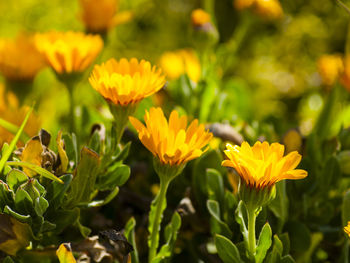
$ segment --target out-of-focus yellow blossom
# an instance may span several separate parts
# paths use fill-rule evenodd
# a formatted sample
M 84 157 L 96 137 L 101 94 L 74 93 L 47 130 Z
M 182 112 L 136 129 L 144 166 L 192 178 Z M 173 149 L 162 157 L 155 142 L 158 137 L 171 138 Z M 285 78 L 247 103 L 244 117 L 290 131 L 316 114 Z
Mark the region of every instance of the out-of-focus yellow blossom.
M 119 8 L 119 0 L 80 0 L 80 4 L 82 9 L 81 17 L 83 21 L 88 32 L 95 33 L 104 33 L 114 26 L 130 21 L 132 17 L 132 13 L 128 11 L 125 11 L 117 13 Z
M 196 9 L 192 11 L 191 15 L 191 19 L 193 26 L 198 27 L 200 27 L 206 24 L 211 22 L 211 18 L 209 14 L 202 9 Z
M 324 55 L 320 57 L 317 63 L 319 73 L 320 73 L 322 80 L 323 83 L 328 86 L 332 86 L 338 79 L 343 72 L 344 70 L 344 65 L 343 60 L 341 55 L 336 54 L 334 55 Z
M 228 180 L 233 190 L 233 193 L 236 194 L 237 194 L 238 190 L 239 182 L 239 177 L 235 174 L 231 172 L 227 172 Z
M 297 151 L 300 153 L 302 149 L 303 139 L 299 131 L 295 129 L 292 129 L 285 133 L 285 134 L 283 137 L 283 144 L 285 145 L 286 149 L 286 153 L 291 153 L 289 152 Z
M 271 19 L 277 19 L 283 16 L 283 10 L 279 1 L 277 0 L 255 0 L 254 7 L 254 12 L 260 16 L 264 18 Z
M 185 116 L 180 117 L 175 109 L 170 115 L 169 122 L 167 121 L 161 108 L 156 108 L 152 107 L 149 112 L 147 110 L 144 117 L 146 125 L 145 127 L 140 121 L 132 117 L 128 118 L 137 131 L 140 139 L 144 146 L 156 156 L 162 164 L 174 166 L 180 166 L 193 159 L 200 157 L 207 149 L 202 150 L 209 142 L 212 137 L 212 133 L 206 131 L 203 124 L 198 125 L 198 121 L 196 118 L 187 128 L 187 117 Z
M 241 10 L 246 9 L 251 7 L 255 1 L 256 0 L 234 0 L 234 6 L 237 10 Z
M 286 179 L 301 179 L 307 177 L 307 171 L 300 169 L 295 169 L 301 161 L 301 155 L 294 151 L 285 156 L 284 156 L 284 146 L 278 143 L 273 143 L 270 145 L 266 142 L 261 143 L 262 142 L 257 141 L 252 148 L 247 142 L 243 142 L 241 146 L 234 146 L 230 144 L 227 144 L 227 149 L 224 151 L 229 160 L 223 160 L 222 165 L 227 167 L 231 167 L 235 169 L 241 178 L 241 179 L 248 187 L 258 189 L 270 188 L 279 181 Z
M 344 60 L 344 70 L 340 80 L 343 86 L 350 92 L 350 56 L 346 56 Z
M 253 12 L 255 12 L 255 13 L 263 18 L 271 19 L 275 19 L 279 18 L 283 16 L 283 10 L 281 5 L 279 1 L 277 0 L 234 0 L 233 4 L 236 9 L 239 10 L 247 9 L 248 8 L 252 8 Z
M 114 59 L 111 59 L 101 65 L 95 65 L 92 73 L 89 79 L 89 81 L 93 88 L 101 94 L 107 101 L 116 105 L 126 106 L 130 104 L 135 104 L 158 91 L 165 85 L 165 78 L 161 70 L 151 65 L 148 61 L 142 60 L 139 62 L 135 57 L 130 60 L 123 58 L 118 61 Z
M 36 44 L 40 52 L 42 52 L 50 66 L 59 74 L 82 72 L 92 63 L 103 48 L 103 41 L 100 36 L 97 35 L 85 34 L 81 32 L 59 32 L 53 31 L 43 34 L 38 34 L 35 36 Z
M 198 59 L 193 50 L 187 49 L 176 50 L 178 51 L 169 52 L 165 52 L 161 57 L 159 62 L 160 66 L 169 79 L 178 79 L 181 75 L 186 73 L 192 81 L 197 82 L 199 81 L 201 72 L 201 68 L 200 63 Z
M 220 138 L 214 137 L 213 137 L 209 144 L 209 147 L 214 150 L 218 149 L 219 148 L 222 141 Z
M 0 40 L 0 72 L 7 80 L 24 81 L 32 81 L 36 75 L 45 65 L 44 59 L 37 49 L 31 36 L 21 35 L 14 39 L 6 39 Z
M 5 93 L 5 89 L 3 85 L 0 85 L 0 118 L 18 127 L 21 125 L 29 109 L 28 107 L 19 107 L 19 103 L 16 97 L 13 93 L 9 92 Z M 24 131 L 27 135 L 32 136 L 36 135 L 40 128 L 40 121 L 38 117 L 33 112 L 30 116 L 24 129 Z M 0 148 L 5 142 L 10 143 L 15 135 L 3 127 L 0 126 Z M 23 145 L 23 142 L 20 142 L 20 145 Z
M 344 227 L 344 231 L 350 238 L 350 222 L 349 220 L 347 226 Z

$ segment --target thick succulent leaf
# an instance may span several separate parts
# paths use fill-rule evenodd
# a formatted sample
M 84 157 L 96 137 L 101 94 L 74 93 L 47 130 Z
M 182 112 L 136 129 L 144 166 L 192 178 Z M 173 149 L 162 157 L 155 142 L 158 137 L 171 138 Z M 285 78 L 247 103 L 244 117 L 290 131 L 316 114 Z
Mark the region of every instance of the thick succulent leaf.
M 239 251 L 235 245 L 227 238 L 221 235 L 216 234 L 218 235 L 215 235 L 215 243 L 219 256 L 223 261 L 225 263 L 241 263 L 242 261 L 240 257 Z

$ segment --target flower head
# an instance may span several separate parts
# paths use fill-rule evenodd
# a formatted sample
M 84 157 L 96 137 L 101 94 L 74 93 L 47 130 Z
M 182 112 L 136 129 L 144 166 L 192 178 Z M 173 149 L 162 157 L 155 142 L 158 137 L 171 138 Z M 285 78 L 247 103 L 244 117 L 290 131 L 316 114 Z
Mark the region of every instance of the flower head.
M 344 231 L 350 238 L 350 222 L 349 220 L 347 226 L 344 227 Z
M 232 146 L 231 144 L 227 144 L 227 149 L 224 151 L 229 160 L 223 160 L 222 165 L 227 167 L 231 167 L 235 169 L 241 178 L 242 181 L 248 186 L 252 188 L 261 189 L 268 187 L 272 187 L 276 182 L 286 179 L 301 179 L 307 176 L 307 171 L 300 169 L 295 169 L 301 161 L 301 156 L 297 151 L 292 152 L 285 156 L 284 156 L 284 146 L 278 143 L 273 143 L 270 145 L 266 142 L 260 143 L 262 142 L 257 141 L 252 148 L 247 142 L 243 142 L 241 146 Z
M 118 8 L 119 2 L 118 0 L 79 0 L 82 8 L 82 12 L 81 17 L 85 25 L 86 29 L 90 32 L 98 33 L 101 32 L 106 32 L 109 28 L 113 26 L 113 22 L 115 14 Z
M 97 35 L 85 34 L 81 32 L 57 32 L 53 31 L 45 34 L 36 34 L 36 44 L 40 52 L 42 52 L 50 66 L 59 74 L 82 72 L 91 64 L 103 48 L 103 41 L 100 36 Z
M 343 73 L 344 69 L 344 65 L 343 60 L 341 55 L 336 54 L 334 55 L 324 55 L 320 57 L 317 63 L 319 72 L 321 76 L 322 80 L 322 82 L 326 85 L 330 86 L 334 84 L 338 79 L 341 74 Z
M 162 74 L 161 70 L 151 65 L 148 61 L 142 60 L 140 62 L 134 58 L 128 61 L 127 59 L 123 58 L 119 61 L 114 60 L 116 59 L 111 59 L 101 65 L 95 65 L 92 73 L 89 79 L 91 86 L 97 91 L 110 103 L 117 105 L 125 106 L 136 103 L 160 90 L 165 85 L 165 78 Z
M 196 9 L 192 11 L 191 15 L 191 19 L 193 26 L 198 27 L 200 27 L 206 24 L 211 22 L 211 18 L 209 14 L 203 10 L 201 9 Z
M 179 78 L 182 74 L 186 73 L 191 80 L 195 82 L 199 82 L 200 74 L 201 69 L 200 64 L 198 59 L 192 50 L 188 49 L 183 49 L 170 52 L 166 52 L 161 56 L 160 61 L 160 66 L 164 71 L 165 74 L 171 79 L 175 79 Z
M 203 124 L 198 125 L 198 121 L 196 118 L 187 128 L 187 117 L 185 116 L 180 117 L 175 109 L 170 115 L 169 122 L 167 121 L 161 108 L 151 108 L 149 112 L 147 110 L 144 117 L 146 125 L 145 126 L 135 118 L 129 117 L 130 121 L 137 131 L 140 139 L 144 146 L 156 156 L 162 164 L 166 164 L 174 166 L 179 166 L 193 159 L 200 157 L 206 149 L 202 150 L 208 143 L 212 137 L 212 133 L 206 131 Z
M 252 6 L 255 0 L 234 0 L 234 6 L 237 10 L 241 10 L 249 8 Z
M 6 79 L 11 80 L 21 81 L 23 80 L 32 81 L 36 75 L 45 65 L 44 59 L 37 49 L 35 45 L 32 37 L 28 36 L 20 35 L 16 39 L 10 40 L 0 40 L 0 71 Z
M 254 9 L 255 13 L 264 18 L 271 19 L 277 19 L 283 16 L 283 10 L 279 1 L 277 0 L 255 0 L 255 7 Z

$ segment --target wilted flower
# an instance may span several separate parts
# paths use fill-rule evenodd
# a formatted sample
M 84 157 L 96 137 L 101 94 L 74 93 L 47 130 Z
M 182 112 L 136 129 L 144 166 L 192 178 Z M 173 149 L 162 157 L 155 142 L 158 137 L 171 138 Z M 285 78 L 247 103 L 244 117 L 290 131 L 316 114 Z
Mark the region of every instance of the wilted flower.
M 344 69 L 344 64 L 342 58 L 342 56 L 337 54 L 333 54 L 335 55 L 324 55 L 320 57 L 317 63 L 318 67 L 318 70 L 321 76 L 322 80 L 322 82 L 326 85 L 331 86 L 338 80 L 339 76 L 343 73 Z
M 59 74 L 82 72 L 90 65 L 100 52 L 103 46 L 103 42 L 100 36 L 97 35 L 85 34 L 81 32 L 56 32 L 55 31 L 42 34 L 36 34 L 36 44 L 41 53 L 42 52 L 50 66 Z
M 0 40 L 0 71 L 7 80 L 24 81 L 32 81 L 36 75 L 45 65 L 44 60 L 41 54 L 37 50 L 32 37 L 23 35 L 21 35 L 14 39 Z
M 284 146 L 278 143 L 273 143 L 270 145 L 266 142 L 260 143 L 262 142 L 257 141 L 252 148 L 247 142 L 243 142 L 241 146 L 232 146 L 231 144 L 227 144 L 225 153 L 229 160 L 223 160 L 222 165 L 227 167 L 231 167 L 235 169 L 243 181 L 250 187 L 260 189 L 273 186 L 277 182 L 286 179 L 301 179 L 307 176 L 307 171 L 300 169 L 295 169 L 301 161 L 301 156 L 297 151 L 292 152 L 285 156 L 284 157 Z
M 145 126 L 135 118 L 129 117 L 130 121 L 137 131 L 139 135 L 139 138 L 144 145 L 153 155 L 157 157 L 162 164 L 168 164 L 172 166 L 176 166 L 181 165 L 191 160 L 200 157 L 206 149 L 202 150 L 208 143 L 212 137 L 212 133 L 206 131 L 203 124 L 198 125 L 198 121 L 196 118 L 187 128 L 187 117 L 185 116 L 180 117 L 175 109 L 170 115 L 169 122 L 167 121 L 161 108 L 151 108 L 149 112 L 147 110 L 144 117 L 146 125 Z
M 189 49 L 182 49 L 177 51 L 169 52 L 165 52 L 161 57 L 159 62 L 160 66 L 169 79 L 178 79 L 181 75 L 186 73 L 191 80 L 195 82 L 198 82 L 200 78 L 201 69 L 199 60 L 198 59 L 193 51 Z
M 349 220 L 347 226 L 344 227 L 344 231 L 350 238 L 350 222 Z
M 89 79 L 90 83 L 94 89 L 100 93 L 108 102 L 116 105 L 125 106 L 136 103 L 160 90 L 165 85 L 165 78 L 162 74 L 161 69 L 157 69 L 154 65 L 153 68 L 148 61 L 142 60 L 139 62 L 137 59 L 133 58 L 129 61 L 123 57 L 119 62 L 114 59 L 111 59 L 101 65 L 95 65 L 92 73 Z

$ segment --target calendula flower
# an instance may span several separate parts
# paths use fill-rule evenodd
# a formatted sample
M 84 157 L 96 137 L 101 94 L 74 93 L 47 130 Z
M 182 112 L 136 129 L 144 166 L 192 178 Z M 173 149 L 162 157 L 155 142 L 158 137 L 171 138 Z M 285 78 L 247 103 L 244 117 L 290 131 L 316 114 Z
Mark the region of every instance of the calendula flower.
M 338 54 L 333 54 L 335 55 L 324 55 L 320 57 L 317 63 L 319 73 L 320 73 L 322 80 L 323 83 L 328 86 L 332 86 L 338 79 L 343 72 L 344 70 L 344 65 L 343 61 L 342 56 Z
M 193 159 L 200 157 L 206 149 L 202 150 L 208 143 L 212 137 L 212 133 L 206 131 L 203 124 L 199 125 L 196 118 L 187 128 L 187 117 L 185 116 L 180 117 L 175 109 L 170 115 L 169 122 L 167 121 L 161 108 L 151 108 L 149 112 L 147 110 L 144 117 L 146 125 L 145 126 L 133 116 L 128 118 L 137 131 L 140 139 L 144 146 L 156 156 L 162 164 L 168 164 L 172 166 L 177 166 L 185 163 Z
M 15 39 L 6 39 L 0 40 L 0 73 L 8 80 L 13 81 L 32 81 L 36 75 L 45 65 L 44 59 L 37 49 L 31 36 L 20 35 Z
M 0 85 L 0 118 L 17 127 L 20 127 L 29 109 L 27 106 L 20 107 L 17 97 L 11 92 L 5 93 L 5 89 L 4 86 Z M 30 116 L 24 129 L 24 131 L 28 136 L 32 136 L 36 135 L 40 128 L 40 121 L 38 117 L 33 112 Z M 0 147 L 2 147 L 3 143 L 10 143 L 12 139 L 13 139 L 15 135 L 15 131 L 10 131 L 0 125 Z M 23 145 L 23 141 L 18 144 Z
M 170 52 L 165 52 L 161 57 L 159 62 L 160 66 L 169 79 L 178 79 L 181 75 L 186 73 L 191 80 L 195 82 L 198 82 L 200 78 L 201 69 L 199 61 L 197 57 L 193 51 L 189 49 L 183 49 Z
M 89 79 L 89 81 L 93 88 L 101 94 L 107 101 L 116 105 L 126 106 L 130 104 L 135 104 L 158 91 L 165 85 L 165 78 L 161 70 L 151 65 L 148 61 L 142 60 L 139 62 L 135 57 L 130 60 L 123 58 L 118 61 L 111 59 L 101 65 L 95 65 L 92 73 Z
M 224 151 L 229 160 L 223 160 L 222 165 L 227 167 L 231 167 L 235 169 L 245 184 L 252 188 L 261 189 L 271 187 L 279 181 L 286 179 L 301 179 L 307 177 L 307 171 L 300 169 L 295 169 L 301 161 L 301 156 L 297 151 L 292 152 L 285 156 L 284 156 L 284 146 L 278 143 L 273 143 L 270 145 L 266 142 L 261 143 L 262 142 L 257 141 L 252 148 L 247 142 L 243 142 L 241 146 L 232 146 L 231 144 L 227 144 L 227 149 Z
M 197 27 L 200 27 L 206 24 L 211 22 L 211 18 L 209 14 L 202 9 L 195 9 L 191 14 L 191 20 L 193 25 Z
M 344 231 L 350 238 L 350 222 L 349 220 L 347 226 L 344 227 Z
M 283 16 L 283 10 L 279 1 L 277 0 L 255 0 L 254 7 L 254 12 L 260 16 L 264 18 L 271 19 L 275 19 L 279 18 Z
M 256 0 L 234 0 L 234 6 L 237 10 L 241 10 L 246 9 L 251 7 L 255 1 Z
M 103 41 L 100 36 L 97 35 L 85 34 L 81 32 L 58 32 L 54 31 L 43 34 L 38 34 L 35 36 L 36 40 L 36 44 L 39 50 L 45 57 L 50 66 L 59 74 L 66 74 L 82 72 L 92 63 L 103 48 Z

